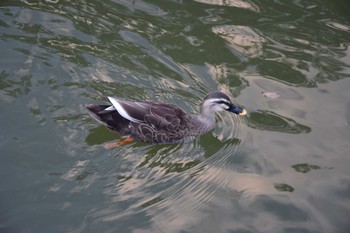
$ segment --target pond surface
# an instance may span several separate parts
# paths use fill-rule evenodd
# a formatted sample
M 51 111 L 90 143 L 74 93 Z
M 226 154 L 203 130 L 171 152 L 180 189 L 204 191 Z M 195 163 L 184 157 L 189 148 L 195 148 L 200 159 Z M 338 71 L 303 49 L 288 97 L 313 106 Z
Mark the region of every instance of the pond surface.
M 350 227 L 350 5 L 347 0 L 283 1 L 254 0 L 140 1 L 113 0 L 97 1 L 28 0 L 24 1 L 0 1 L 0 120 L 1 124 L 0 139 L 0 232 L 203 232 L 287 232 L 348 233 Z M 213 90 L 222 90 L 250 112 L 245 118 L 224 112 L 217 115 L 217 124 L 214 130 L 190 143 L 174 145 L 152 145 L 138 142 L 107 150 L 102 145 L 107 142 L 120 140 L 120 136 L 100 125 L 90 117 L 85 107 L 91 103 L 106 103 L 105 96 L 115 96 L 124 99 L 170 102 L 189 112 L 197 112 L 204 96 Z

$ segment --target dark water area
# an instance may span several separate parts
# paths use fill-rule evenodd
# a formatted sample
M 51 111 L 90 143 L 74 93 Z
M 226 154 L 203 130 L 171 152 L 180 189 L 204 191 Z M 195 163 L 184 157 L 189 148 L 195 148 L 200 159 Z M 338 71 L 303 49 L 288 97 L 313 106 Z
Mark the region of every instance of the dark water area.
M 304 0 L 287 1 L 215 0 L 181 1 L 75 1 L 44 0 L 40 1 L 0 1 L 0 125 L 0 232 L 226 232 L 347 233 L 350 229 L 350 2 L 343 0 L 310 1 Z M 215 129 L 190 143 L 170 145 L 154 145 L 137 142 L 112 149 L 106 149 L 101 145 L 121 138 L 92 119 L 85 108 L 90 103 L 106 103 L 105 95 L 124 99 L 168 102 L 177 105 L 187 112 L 197 112 L 204 96 L 213 90 L 221 90 L 247 109 L 249 114 L 244 117 L 219 112 Z

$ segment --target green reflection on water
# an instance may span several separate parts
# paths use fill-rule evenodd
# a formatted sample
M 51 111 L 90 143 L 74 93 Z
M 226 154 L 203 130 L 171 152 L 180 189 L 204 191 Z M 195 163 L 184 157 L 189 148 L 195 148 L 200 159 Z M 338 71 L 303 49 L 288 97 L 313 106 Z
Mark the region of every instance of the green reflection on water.
M 274 186 L 276 190 L 283 192 L 293 192 L 294 190 L 295 189 L 291 186 L 287 184 L 281 183 L 274 183 Z
M 249 117 L 247 122 L 250 127 L 262 130 L 282 132 L 295 134 L 302 133 L 309 133 L 311 130 L 311 128 L 307 126 L 297 123 L 296 121 L 273 112 L 265 110 L 258 110 L 260 111 L 250 113 Z
M 104 126 L 98 126 L 100 127 L 90 129 L 89 132 L 88 136 L 86 137 L 85 142 L 89 145 L 99 145 L 106 142 L 114 140 L 120 138 L 116 133 L 109 130 Z
M 349 4 L 346 0 L 324 1 L 255 1 L 257 12 L 224 4 L 240 1 L 155 1 L 3 1 L 0 5 L 1 48 L 0 93 L 3 126 L 1 139 L 3 183 L 2 198 L 6 215 L 2 220 L 3 231 L 16 231 L 51 232 L 59 229 L 63 232 L 107 232 L 117 228 L 120 232 L 155 231 L 149 225 L 164 224 L 163 232 L 172 227 L 174 231 L 203 231 L 207 225 L 219 230 L 238 232 L 236 226 L 248 232 L 264 231 L 267 220 L 276 232 L 282 232 L 286 224 L 296 232 L 316 232 L 320 229 L 329 232 L 340 232 L 348 227 L 347 210 L 342 204 L 349 195 L 346 165 L 347 134 L 343 134 L 348 122 L 345 111 L 337 116 L 334 141 L 321 146 L 313 143 L 328 140 L 322 128 L 323 118 L 306 109 L 305 122 L 312 122 L 313 130 L 286 113 L 259 110 L 250 114 L 246 121 L 253 135 L 257 130 L 280 132 L 292 134 L 311 133 L 307 135 L 285 135 L 285 145 L 303 144 L 305 138 L 310 141 L 298 156 L 306 156 L 309 149 L 320 153 L 320 163 L 332 162 L 337 171 L 323 176 L 320 171 L 299 184 L 274 183 L 273 188 L 281 192 L 293 192 L 293 202 L 270 195 L 266 198 L 253 194 L 256 201 L 253 218 L 243 196 L 233 199 L 227 182 L 218 183 L 210 190 L 210 181 L 197 185 L 204 198 L 211 194 L 216 198 L 196 199 L 192 195 L 199 189 L 186 189 L 174 204 L 182 203 L 191 210 L 200 209 L 209 212 L 171 211 L 179 215 L 170 216 L 174 225 L 164 222 L 163 212 L 157 216 L 157 209 L 171 210 L 173 202 L 163 202 L 161 208 L 155 204 L 162 202 L 164 186 L 160 181 L 167 172 L 171 178 L 185 176 L 187 170 L 198 166 L 187 173 L 199 176 L 214 165 L 206 161 L 223 161 L 216 164 L 219 177 L 225 177 L 223 170 L 233 171 L 235 167 L 226 160 L 235 156 L 234 150 L 221 150 L 221 148 L 232 148 L 241 143 L 239 139 L 222 139 L 211 132 L 203 136 L 191 146 L 148 145 L 137 143 L 129 145 L 132 156 L 102 156 L 99 150 L 86 150 L 86 145 L 98 145 L 121 138 L 89 117 L 84 106 L 90 103 L 105 103 L 104 95 L 112 95 L 124 98 L 142 100 L 158 98 L 191 107 L 206 91 L 222 88 L 240 99 L 258 95 L 248 79 L 243 78 L 246 71 L 264 79 L 271 79 L 301 94 L 300 102 L 321 105 L 314 92 L 318 86 L 327 91 L 334 106 L 341 106 L 349 95 L 336 92 L 347 89 L 329 89 L 341 79 L 349 77 Z M 249 169 L 259 163 L 262 178 L 272 170 L 279 170 L 281 163 L 291 164 L 295 172 L 306 173 L 321 167 L 306 163 L 296 164 L 293 151 L 278 155 L 280 159 L 273 163 L 274 144 L 264 149 L 241 139 L 249 146 L 241 153 L 250 158 L 243 168 Z M 71 165 L 82 159 L 95 163 L 98 157 L 108 161 L 100 165 L 104 172 L 93 169 L 84 172 L 85 165 Z M 154 206 L 155 212 L 126 212 L 128 203 L 143 207 Z M 110 185 L 122 199 L 110 201 L 101 187 Z M 246 32 L 256 32 L 246 48 L 247 37 L 239 33 L 227 34 L 224 28 L 236 32 L 243 25 Z M 271 155 L 265 164 L 256 158 L 259 153 Z M 124 216 L 114 221 L 103 221 L 117 212 Z M 82 190 L 69 194 L 64 186 L 72 186 Z M 54 182 L 63 183 L 53 192 L 48 193 Z M 116 180 L 130 187 L 126 191 L 115 184 Z M 304 191 L 300 188 L 315 184 L 320 185 Z M 283 171 L 287 183 L 294 178 Z M 133 178 L 141 180 L 138 187 L 133 186 Z M 29 215 L 27 210 L 32 207 L 38 210 Z M 141 229 L 136 228 L 139 223 L 148 223 Z M 216 27 L 222 28 L 221 33 L 213 33 Z M 279 98 L 282 104 L 291 104 L 284 99 Z M 87 181 L 89 189 L 81 188 Z M 244 102 L 248 106 L 254 99 Z M 120 164 L 113 163 L 118 157 Z M 73 144 L 77 147 L 70 153 Z M 112 153 L 124 148 L 116 148 Z M 336 152 L 335 161 L 331 158 Z M 338 194 L 345 195 L 343 200 Z M 180 186 L 182 182 L 173 182 Z
M 158 197 L 154 198 L 142 204 L 141 207 L 146 208 L 144 207 L 148 207 L 157 203 L 163 200 L 161 197 Z
M 137 166 L 140 167 L 157 168 L 164 171 L 166 174 L 175 172 L 180 173 L 190 169 L 201 163 L 201 161 L 196 159 L 191 159 L 187 157 L 182 158 L 180 157 L 181 151 L 177 150 L 178 145 L 153 145 L 150 149 L 146 154 L 143 159 L 143 161 Z M 170 158 L 174 156 L 177 158 Z M 175 155 L 179 154 L 179 156 Z
M 302 163 L 304 164 L 296 164 L 292 166 L 291 167 L 295 169 L 297 172 L 306 173 L 312 170 L 319 170 L 320 168 L 319 166 L 306 163 Z
M 25 75 L 16 80 L 11 79 L 6 79 L 5 81 L 5 77 L 7 78 L 8 76 L 4 71 L 1 73 L 0 82 L 0 90 L 4 90 L 4 91 L 8 96 L 15 97 L 26 95 L 31 91 L 32 83 L 32 76 L 30 75 Z
M 166 169 L 166 173 L 170 173 L 175 172 L 180 173 L 194 167 L 199 164 L 200 164 L 201 161 L 196 160 L 192 160 L 194 161 L 184 162 L 170 163 L 160 164 L 160 167 L 165 167 Z
M 313 83 L 308 81 L 305 76 L 300 72 L 292 68 L 289 64 L 285 64 L 280 62 L 273 61 L 269 61 L 263 60 L 265 61 L 260 61 L 257 67 L 261 74 L 267 77 L 274 77 L 274 79 L 292 86 L 302 86 L 313 87 L 314 85 Z

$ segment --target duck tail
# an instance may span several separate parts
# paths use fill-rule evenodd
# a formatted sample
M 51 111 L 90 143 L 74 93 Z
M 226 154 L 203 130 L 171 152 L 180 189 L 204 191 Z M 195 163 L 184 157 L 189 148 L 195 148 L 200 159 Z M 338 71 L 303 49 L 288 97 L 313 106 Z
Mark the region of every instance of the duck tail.
M 100 123 L 105 125 L 108 126 L 108 125 L 104 116 L 103 115 L 103 111 L 110 106 L 106 105 L 100 105 L 90 104 L 87 106 L 87 110 L 88 108 L 90 114 L 94 119 Z
M 123 135 L 128 133 L 128 125 L 130 121 L 126 119 L 125 119 L 114 109 L 110 109 L 110 105 L 103 105 L 89 104 L 87 107 L 91 116 L 97 121 L 102 124 L 106 126 L 110 129 L 119 133 L 123 136 Z

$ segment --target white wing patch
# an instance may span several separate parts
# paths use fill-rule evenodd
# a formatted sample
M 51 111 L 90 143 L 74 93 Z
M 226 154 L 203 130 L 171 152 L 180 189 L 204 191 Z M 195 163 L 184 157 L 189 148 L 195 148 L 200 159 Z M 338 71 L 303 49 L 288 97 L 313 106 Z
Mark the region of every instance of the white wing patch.
M 108 97 L 109 101 L 111 102 L 113 106 L 118 112 L 121 116 L 133 122 L 137 123 L 141 123 L 144 122 L 140 120 L 132 117 L 133 116 L 130 116 L 126 110 L 118 101 L 118 100 L 112 97 Z
M 110 106 L 104 109 L 105 110 L 107 111 L 116 110 L 113 105 Z

